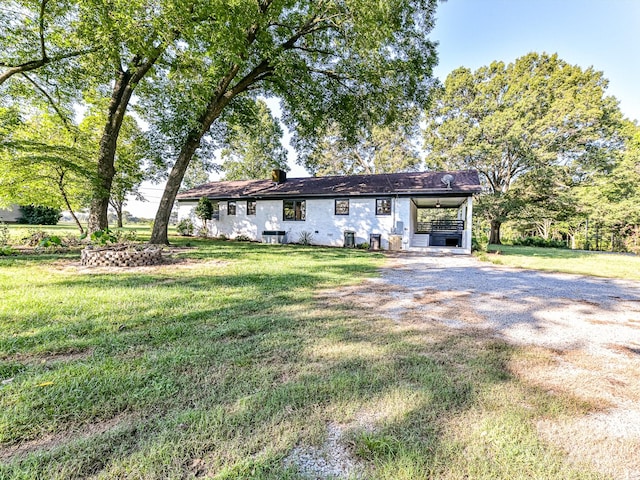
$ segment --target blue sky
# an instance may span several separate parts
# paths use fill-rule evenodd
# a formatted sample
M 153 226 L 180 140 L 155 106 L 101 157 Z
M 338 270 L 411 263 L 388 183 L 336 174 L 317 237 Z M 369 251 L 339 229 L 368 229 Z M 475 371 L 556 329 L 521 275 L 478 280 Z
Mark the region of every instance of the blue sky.
M 628 118 L 640 121 L 640 0 L 449 0 L 438 5 L 436 24 L 430 38 L 439 42 L 438 51 L 439 63 L 434 74 L 442 80 L 455 68 L 465 66 L 474 70 L 497 59 L 508 63 L 530 52 L 557 53 L 563 60 L 583 68 L 592 67 L 602 72 L 610 82 L 608 92 L 619 100 L 622 112 Z
M 585 68 L 592 67 L 602 72 L 610 82 L 608 92 L 619 100 L 621 110 L 627 118 L 640 120 L 640 0 L 448 0 L 438 5 L 435 27 L 430 37 L 439 42 L 438 51 L 439 63 L 434 72 L 442 81 L 455 68 L 465 66 L 474 70 L 497 59 L 508 63 L 530 52 L 556 53 L 567 62 Z M 145 183 L 142 190 L 149 202 L 141 203 L 131 199 L 126 208 L 135 215 L 154 217 L 164 185 Z M 291 177 L 309 176 L 303 168 L 295 164 L 295 155 L 290 152 Z M 277 102 L 272 102 L 270 106 L 276 106 Z

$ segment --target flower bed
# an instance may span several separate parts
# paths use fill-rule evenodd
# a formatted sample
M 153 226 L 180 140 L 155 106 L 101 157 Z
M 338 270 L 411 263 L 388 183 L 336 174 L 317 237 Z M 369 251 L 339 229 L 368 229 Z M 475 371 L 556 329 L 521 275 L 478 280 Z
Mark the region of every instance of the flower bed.
M 96 267 L 102 266 L 113 267 L 132 267 L 158 265 L 162 262 L 162 248 L 147 247 L 143 249 L 137 249 L 126 246 L 117 246 L 119 247 L 85 248 L 81 253 L 81 263 L 83 266 Z

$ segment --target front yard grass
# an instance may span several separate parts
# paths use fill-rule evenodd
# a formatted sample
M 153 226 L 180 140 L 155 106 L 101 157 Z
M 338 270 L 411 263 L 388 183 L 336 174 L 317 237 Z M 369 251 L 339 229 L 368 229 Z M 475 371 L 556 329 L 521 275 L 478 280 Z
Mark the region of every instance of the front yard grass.
M 636 255 L 563 249 L 499 245 L 489 245 L 487 253 L 480 253 L 476 256 L 482 260 L 489 261 L 495 264 L 521 268 L 597 276 L 601 277 L 640 280 L 640 257 Z
M 493 339 L 428 324 L 398 323 L 339 300 L 319 299 L 318 293 L 354 284 L 374 275 L 384 256 L 353 250 L 190 240 L 195 247 L 176 254 L 179 260 L 157 268 L 88 271 L 78 266 L 78 255 L 0 257 L 0 478 L 151 478 L 284 479 L 307 478 L 291 459 L 293 449 L 324 445 L 329 426 L 338 425 L 344 433 L 343 444 L 360 468 L 361 478 L 400 479 L 435 478 L 602 478 L 585 467 L 568 465 L 562 452 L 541 441 L 536 432 L 536 421 L 578 415 L 599 407 L 572 397 L 539 389 L 512 374 L 510 364 L 531 354 Z M 546 362 L 543 353 L 529 361 Z

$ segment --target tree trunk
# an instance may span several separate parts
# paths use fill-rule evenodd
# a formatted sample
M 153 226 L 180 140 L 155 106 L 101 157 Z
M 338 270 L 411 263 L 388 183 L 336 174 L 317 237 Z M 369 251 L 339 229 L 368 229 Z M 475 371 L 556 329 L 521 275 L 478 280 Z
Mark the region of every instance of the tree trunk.
M 239 69 L 238 65 L 233 65 L 219 83 L 210 100 L 204 113 L 199 119 L 198 124 L 190 131 L 174 165 L 169 175 L 156 215 L 149 244 L 169 244 L 168 237 L 168 225 L 174 203 L 187 168 L 196 150 L 200 145 L 200 141 L 215 120 L 219 117 L 223 110 L 234 97 L 243 92 L 261 75 L 268 70 L 268 63 L 262 62 L 234 87 L 228 90 L 230 84 L 237 74 Z
M 168 226 L 172 208 L 183 178 L 190 161 L 195 151 L 199 146 L 202 135 L 191 135 L 181 150 L 177 160 L 171 171 L 159 205 L 153 225 L 153 229 L 149 243 L 152 244 L 169 244 L 168 237 Z
M 115 171 L 114 165 L 118 136 L 134 89 L 155 63 L 166 48 L 166 44 L 160 44 L 145 61 L 135 60 L 131 71 L 118 70 L 112 93 L 107 119 L 100 142 L 98 158 L 98 181 L 94 188 L 90 209 L 88 232 L 91 233 L 108 227 L 107 213 L 111 188 Z
M 64 201 L 66 206 L 70 213 L 75 223 L 79 229 L 81 236 L 85 233 L 82 225 L 77 217 L 74 212 L 68 198 L 64 185 L 64 180 L 65 172 L 61 171 L 59 174 L 58 183 L 59 189 Z
M 122 207 L 116 209 L 117 219 L 117 227 L 119 228 L 123 228 L 123 218 Z
M 89 233 L 108 228 L 108 220 L 107 215 L 110 193 L 115 173 L 114 165 L 118 136 L 133 90 L 131 83 L 131 73 L 120 71 L 113 88 L 107 119 L 100 142 L 97 169 L 97 183 L 94 188 L 90 208 L 88 229 Z
M 500 235 L 501 221 L 496 220 L 492 220 L 490 223 L 491 227 L 490 233 L 489 244 L 492 244 L 501 245 Z

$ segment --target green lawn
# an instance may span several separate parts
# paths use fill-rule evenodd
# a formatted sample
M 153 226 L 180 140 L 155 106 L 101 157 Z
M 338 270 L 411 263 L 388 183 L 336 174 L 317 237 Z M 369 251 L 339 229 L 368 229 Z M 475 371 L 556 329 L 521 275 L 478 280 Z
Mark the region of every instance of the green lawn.
M 190 240 L 195 247 L 179 254 L 180 261 L 154 269 L 88 272 L 77 266 L 78 254 L 0 257 L 0 478 L 143 478 L 288 479 L 305 478 L 286 459 L 296 446 L 322 446 L 329 425 L 343 425 L 346 445 L 365 470 L 362 478 L 398 479 L 441 478 L 530 479 L 602 478 L 587 469 L 568 465 L 562 452 L 543 442 L 536 433 L 537 421 L 584 414 L 597 406 L 528 384 L 511 373 L 510 364 L 532 354 L 495 340 L 435 326 L 395 322 L 322 293 L 328 289 L 343 288 L 375 274 L 385 257 L 364 251 Z
M 619 254 L 600 252 L 577 251 L 566 249 L 545 248 L 498 245 L 490 245 L 488 249 L 489 253 L 481 253 L 477 255 L 480 259 L 500 265 L 523 268 L 589 275 L 604 277 L 640 280 L 640 257 L 635 255 Z
M 51 235 L 79 237 L 80 233 L 77 227 L 74 223 L 60 223 L 56 225 L 37 225 L 15 224 L 6 224 L 9 230 L 10 239 L 12 244 L 20 244 L 22 239 L 29 236 L 32 231 L 44 231 Z M 130 232 L 135 231 L 138 236 L 142 239 L 149 238 L 151 231 L 151 224 L 130 224 L 125 226 L 121 229 L 125 232 Z M 172 229 L 170 229 L 170 234 L 176 232 Z M 115 230 L 116 228 L 112 226 L 110 228 Z

